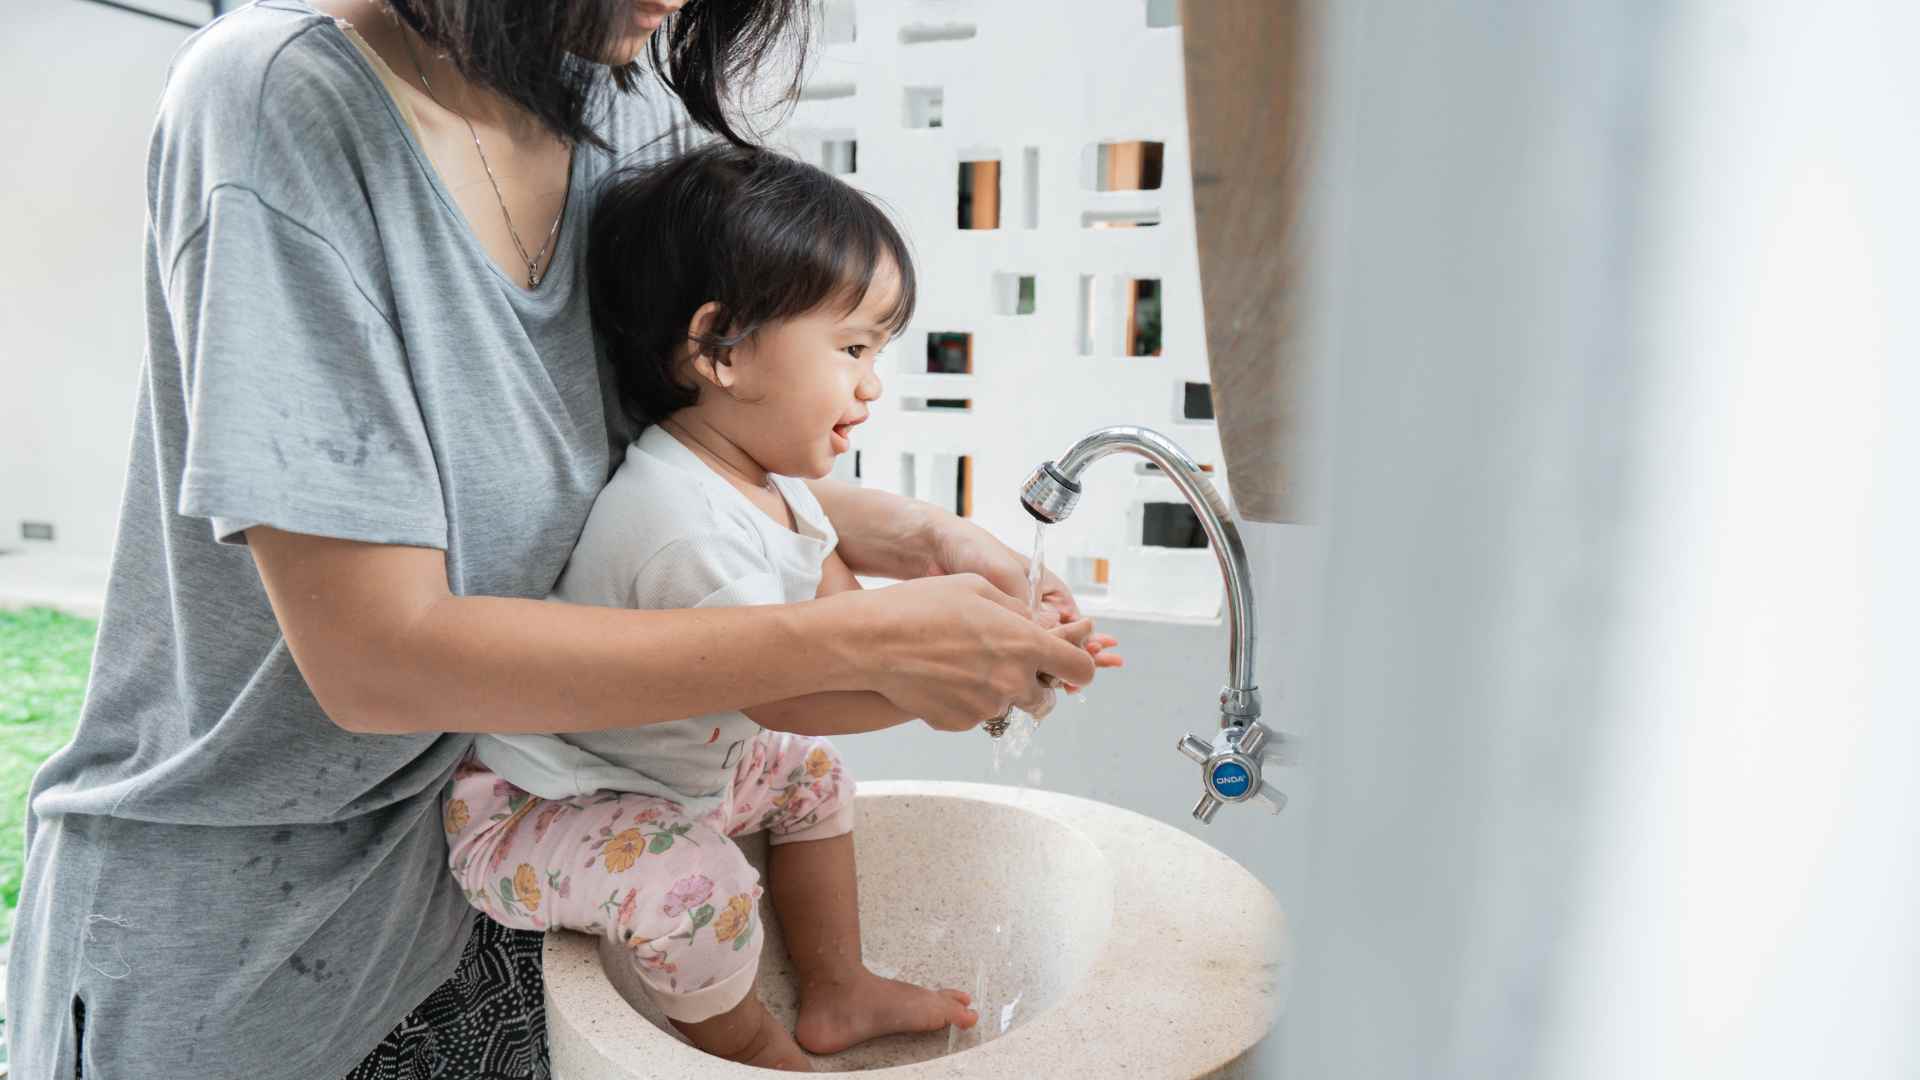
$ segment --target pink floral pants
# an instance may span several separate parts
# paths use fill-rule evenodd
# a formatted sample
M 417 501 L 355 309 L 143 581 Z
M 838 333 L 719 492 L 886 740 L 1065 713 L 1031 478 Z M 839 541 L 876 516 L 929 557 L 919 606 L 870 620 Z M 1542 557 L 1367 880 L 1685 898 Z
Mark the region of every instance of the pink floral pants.
M 473 906 L 502 925 L 527 929 L 565 928 L 604 935 L 623 945 L 656 1002 L 671 1019 L 693 1023 L 727 1012 L 751 993 L 762 943 L 757 910 L 760 877 L 729 837 L 765 829 L 772 844 L 832 838 L 852 830 L 854 784 L 826 739 L 763 731 L 753 739 L 720 806 L 696 819 L 685 816 L 679 803 L 651 796 L 608 791 L 560 800 L 541 799 L 501 779 L 469 755 L 457 768 L 443 807 L 453 873 Z

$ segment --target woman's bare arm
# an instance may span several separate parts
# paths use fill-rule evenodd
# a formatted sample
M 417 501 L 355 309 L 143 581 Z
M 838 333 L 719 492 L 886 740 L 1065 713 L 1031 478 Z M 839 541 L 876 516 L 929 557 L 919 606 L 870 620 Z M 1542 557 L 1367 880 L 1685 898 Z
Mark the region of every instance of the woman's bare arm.
M 299 668 L 329 717 L 346 729 L 365 732 L 563 732 L 631 726 L 780 701 L 823 691 L 878 690 L 904 710 L 939 726 L 963 726 L 995 714 L 1008 703 L 1035 699 L 1035 672 L 1084 681 L 1092 665 L 1083 653 L 1040 633 L 1014 612 L 1018 606 L 979 576 L 961 575 L 798 604 L 671 611 L 627 611 L 519 599 L 453 596 L 447 587 L 443 552 L 314 537 L 257 527 L 246 535 L 272 605 Z
M 980 525 L 930 503 L 827 479 L 807 481 L 840 536 L 839 553 L 855 572 L 869 576 L 908 580 L 933 575 L 972 573 L 986 578 L 1008 595 L 1024 601 L 1027 593 L 1028 554 L 1013 550 Z M 1079 619 L 1077 604 L 1065 583 L 1049 570 L 1042 576 L 1041 605 L 1052 612 L 1047 616 L 1065 622 Z
M 938 564 L 934 542 L 941 510 L 931 504 L 876 489 L 862 487 L 828 479 L 808 480 L 808 486 L 827 514 L 839 538 L 837 553 L 855 572 L 874 577 L 908 580 L 953 571 Z

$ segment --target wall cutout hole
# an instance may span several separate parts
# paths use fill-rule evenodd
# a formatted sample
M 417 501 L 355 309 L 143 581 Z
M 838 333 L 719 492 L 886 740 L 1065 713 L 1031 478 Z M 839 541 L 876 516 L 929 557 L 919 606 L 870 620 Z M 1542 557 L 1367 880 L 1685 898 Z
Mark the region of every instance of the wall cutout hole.
M 823 0 L 818 6 L 820 22 L 820 41 L 825 45 L 851 44 L 856 41 L 857 27 L 853 0 Z
M 822 82 L 808 85 L 801 90 L 800 101 L 817 101 L 849 99 L 856 95 L 856 84 L 849 82 Z
M 1184 549 L 1207 548 L 1209 544 L 1196 513 L 1186 503 L 1160 502 L 1144 503 L 1142 543 L 1147 546 Z
M 1083 153 L 1082 170 L 1084 187 L 1101 192 L 1156 190 L 1161 187 L 1164 167 L 1164 144 L 1159 141 L 1130 141 L 1090 144 Z
M 929 374 L 972 374 L 970 332 L 928 332 L 927 341 L 926 370 Z
M 913 499 L 918 497 L 918 464 L 915 453 L 903 451 L 900 456 L 900 492 L 905 498 Z
M 55 525 L 50 522 L 24 521 L 20 522 L 20 534 L 22 540 L 31 541 L 53 541 L 55 537 Z
M 1024 150 L 1022 183 L 1021 228 L 1034 229 L 1038 228 L 1039 183 L 1039 150 L 1034 147 L 1029 147 Z
M 1162 342 L 1162 315 L 1160 279 L 1134 279 L 1127 283 L 1126 296 L 1127 309 L 1124 325 L 1127 345 L 1125 356 L 1161 356 Z
M 905 125 L 910 128 L 940 128 L 943 124 L 944 95 L 941 87 L 907 87 L 905 91 Z
M 1081 275 L 1079 292 L 1078 349 L 1079 355 L 1090 356 L 1094 351 L 1096 334 L 1097 300 L 1097 281 L 1095 275 Z
M 961 161 L 958 167 L 957 223 L 960 230 L 997 229 L 1000 224 L 1000 162 L 996 160 L 984 161 Z
M 1089 229 L 1115 229 L 1157 226 L 1160 222 L 1160 211 L 1154 207 L 1145 209 L 1087 211 L 1082 214 L 1082 226 Z
M 1164 471 L 1155 463 L 1148 461 L 1144 461 L 1136 464 L 1135 470 L 1137 474 L 1144 476 L 1161 476 Z M 1208 463 L 1200 463 L 1199 468 L 1201 472 L 1208 474 L 1215 472 L 1215 465 Z
M 967 23 L 952 22 L 943 24 L 925 23 L 908 24 L 899 30 L 899 43 L 906 45 L 961 41 L 972 39 L 977 35 L 976 26 Z
M 857 170 L 857 140 L 853 138 L 823 140 L 820 157 L 820 168 L 833 175 L 851 175 Z
M 1077 593 L 1092 595 L 1103 595 L 1108 592 L 1111 582 L 1111 564 L 1107 558 L 1094 556 L 1069 556 L 1066 561 L 1066 574 L 1069 586 Z
M 944 412 L 965 413 L 971 411 L 971 399 L 955 398 L 903 397 L 901 401 L 901 410 L 911 412 Z
M 1214 406 L 1209 383 L 1182 382 L 1182 418 L 1191 421 L 1210 421 L 1215 419 Z
M 1027 315 L 1035 312 L 1036 300 L 1036 276 L 1011 273 L 995 273 L 994 278 L 994 311 L 1001 315 Z
M 970 517 L 972 509 L 973 470 L 970 455 L 934 454 L 931 460 L 929 498 L 946 506 L 962 517 Z

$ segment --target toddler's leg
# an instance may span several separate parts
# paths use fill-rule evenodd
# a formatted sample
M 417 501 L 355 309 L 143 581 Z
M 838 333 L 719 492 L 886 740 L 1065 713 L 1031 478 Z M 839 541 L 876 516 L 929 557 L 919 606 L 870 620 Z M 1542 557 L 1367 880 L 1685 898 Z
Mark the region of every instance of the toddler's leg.
M 757 916 L 758 876 L 732 841 L 707 824 L 685 818 L 677 803 L 618 792 L 561 800 L 538 799 L 480 768 L 461 766 L 445 806 L 453 870 L 471 904 L 504 925 L 536 929 L 559 927 L 603 935 L 624 946 L 651 997 L 678 1029 L 703 1051 L 758 1066 L 809 1072 L 810 1064 L 788 1033 L 770 1017 L 754 992 L 762 935 Z
M 873 975 L 862 963 L 852 816 L 853 783 L 844 774 L 836 753 L 825 740 L 765 731 L 736 780 L 735 806 L 751 803 L 764 808 L 747 819 L 769 830 L 771 891 L 800 984 L 801 1001 L 795 1036 L 802 1048 L 825 1055 L 885 1034 L 938 1030 L 951 1024 L 969 1028 L 978 1021 L 967 994 L 958 990 L 931 990 Z

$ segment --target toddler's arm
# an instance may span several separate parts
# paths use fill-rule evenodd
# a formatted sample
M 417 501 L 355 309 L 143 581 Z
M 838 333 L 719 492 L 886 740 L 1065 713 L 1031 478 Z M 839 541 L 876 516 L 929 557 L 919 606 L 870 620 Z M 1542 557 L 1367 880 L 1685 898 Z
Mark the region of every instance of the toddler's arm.
M 880 694 L 868 691 L 829 691 L 773 702 L 744 710 L 747 715 L 763 728 L 803 735 L 851 734 L 879 730 L 915 719 Z M 835 550 L 824 560 L 817 598 L 860 589 L 861 584 Z

